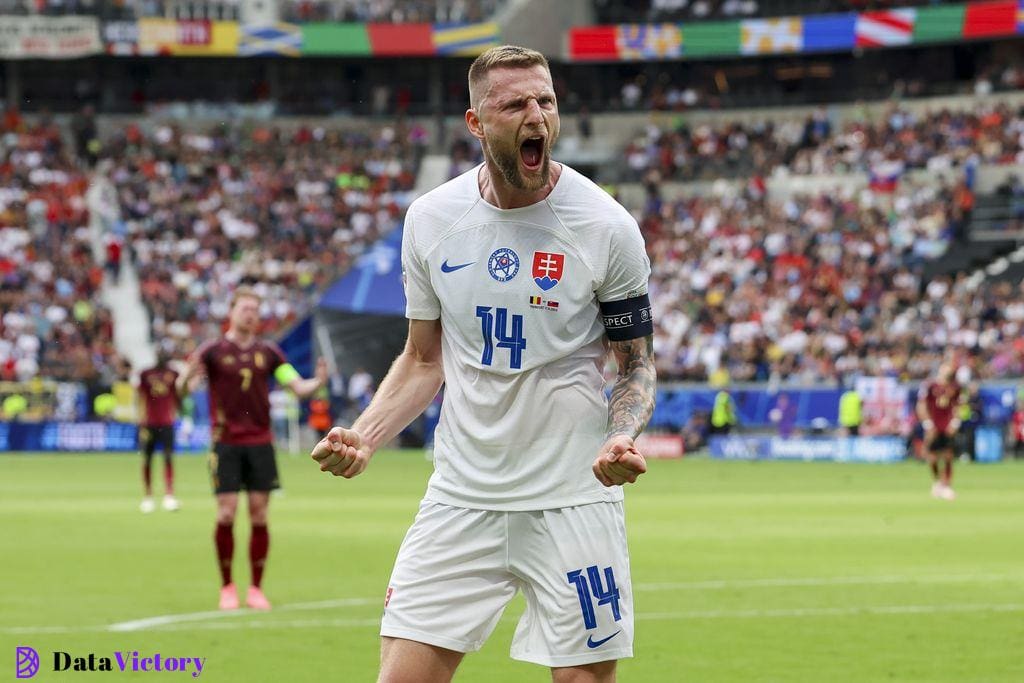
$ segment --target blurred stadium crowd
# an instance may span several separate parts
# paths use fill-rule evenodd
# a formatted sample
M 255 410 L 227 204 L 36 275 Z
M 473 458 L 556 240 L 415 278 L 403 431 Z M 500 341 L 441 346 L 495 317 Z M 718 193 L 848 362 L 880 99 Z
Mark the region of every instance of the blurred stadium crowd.
M 186 132 L 168 124 L 146 133 L 130 123 L 105 140 L 66 145 L 60 131 L 44 117 L 32 124 L 10 110 L 2 127 L 3 163 L 0 167 L 0 258 L 2 317 L 0 321 L 0 379 L 27 379 L 40 375 L 55 379 L 90 380 L 126 372 L 113 347 L 111 317 L 99 297 L 105 262 L 115 278 L 121 247 L 137 266 L 143 299 L 152 320 L 152 335 L 172 356 L 183 357 L 201 340 L 220 331 L 233 287 L 245 279 L 265 295 L 264 332 L 275 335 L 308 311 L 314 294 L 338 277 L 365 247 L 396 227 L 407 204 L 427 132 L 420 126 L 387 125 L 360 131 L 303 127 L 287 133 L 272 126 L 218 128 L 204 133 Z M 89 201 L 104 223 L 101 239 L 89 227 Z M 102 156 L 93 174 L 87 162 Z M 78 132 L 88 136 L 96 131 L 87 126 Z

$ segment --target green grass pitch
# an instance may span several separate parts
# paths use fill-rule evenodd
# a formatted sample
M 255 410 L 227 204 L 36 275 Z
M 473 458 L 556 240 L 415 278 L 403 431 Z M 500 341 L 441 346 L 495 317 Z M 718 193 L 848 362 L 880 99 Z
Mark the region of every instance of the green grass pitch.
M 619 665 L 621 682 L 938 682 L 1024 682 L 1024 464 L 958 466 L 955 481 L 960 498 L 952 503 L 930 499 L 928 472 L 916 462 L 890 466 L 813 463 L 725 463 L 698 458 L 650 463 L 650 472 L 626 493 L 637 614 L 635 658 Z M 276 607 L 270 613 L 216 613 L 217 579 L 212 545 L 213 507 L 203 457 L 177 457 L 180 513 L 139 514 L 138 455 L 1 455 L 0 460 L 0 678 L 14 680 L 14 646 L 32 646 L 41 653 L 42 667 L 34 681 L 109 679 L 112 674 L 53 673 L 52 651 L 109 656 L 116 650 L 207 657 L 201 681 L 373 681 L 378 653 L 377 627 L 390 566 L 431 470 L 419 452 L 380 452 L 365 475 L 349 482 L 321 474 L 307 456 L 279 456 L 285 490 L 271 504 L 271 553 L 264 588 Z M 527 683 L 550 680 L 546 669 L 508 659 L 508 646 L 523 602 L 515 600 L 482 652 L 466 657 L 456 681 Z M 236 578 L 243 591 L 248 579 L 246 514 L 242 512 L 236 528 Z M 184 674 L 118 674 L 113 680 L 193 680 Z M 159 492 L 163 468 L 157 460 L 154 478 Z

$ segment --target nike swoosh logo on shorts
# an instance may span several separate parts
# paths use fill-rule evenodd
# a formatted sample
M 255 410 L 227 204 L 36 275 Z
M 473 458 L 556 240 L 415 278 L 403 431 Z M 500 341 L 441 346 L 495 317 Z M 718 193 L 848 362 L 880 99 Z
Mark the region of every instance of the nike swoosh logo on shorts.
M 441 268 L 442 272 L 447 273 L 453 272 L 469 266 L 474 264 L 476 262 L 470 262 L 462 264 L 454 265 L 449 266 L 447 260 L 442 263 Z
M 621 630 L 616 632 L 609 636 L 597 641 L 594 641 L 592 636 L 588 636 L 587 644 L 588 648 L 594 649 L 599 647 L 613 638 L 621 632 Z

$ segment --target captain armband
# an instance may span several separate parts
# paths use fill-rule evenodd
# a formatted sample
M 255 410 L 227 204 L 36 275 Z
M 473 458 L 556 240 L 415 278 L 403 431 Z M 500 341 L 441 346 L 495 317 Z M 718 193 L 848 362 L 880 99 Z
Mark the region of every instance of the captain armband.
M 616 301 L 599 303 L 602 321 L 609 339 L 613 341 L 625 341 L 645 337 L 653 334 L 653 319 L 649 297 L 646 293 L 642 295 Z
M 274 372 L 274 377 L 280 385 L 286 386 L 297 379 L 301 379 L 301 376 L 297 370 L 289 363 L 284 363 L 276 368 Z

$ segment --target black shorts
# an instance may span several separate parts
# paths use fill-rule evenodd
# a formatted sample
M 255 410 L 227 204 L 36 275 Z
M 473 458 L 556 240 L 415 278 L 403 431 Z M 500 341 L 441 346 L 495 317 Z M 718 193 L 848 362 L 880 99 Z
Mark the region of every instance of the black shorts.
M 209 457 L 210 470 L 215 493 L 234 493 L 244 488 L 249 491 L 269 491 L 280 487 L 273 444 L 239 445 L 217 443 Z
M 955 436 L 942 433 L 937 433 L 928 445 L 929 450 L 933 452 L 953 449 Z
M 174 426 L 159 426 L 157 427 L 142 427 L 139 431 L 139 439 L 142 450 L 146 455 L 152 455 L 158 445 L 164 453 L 169 454 L 173 453 L 174 443 Z

